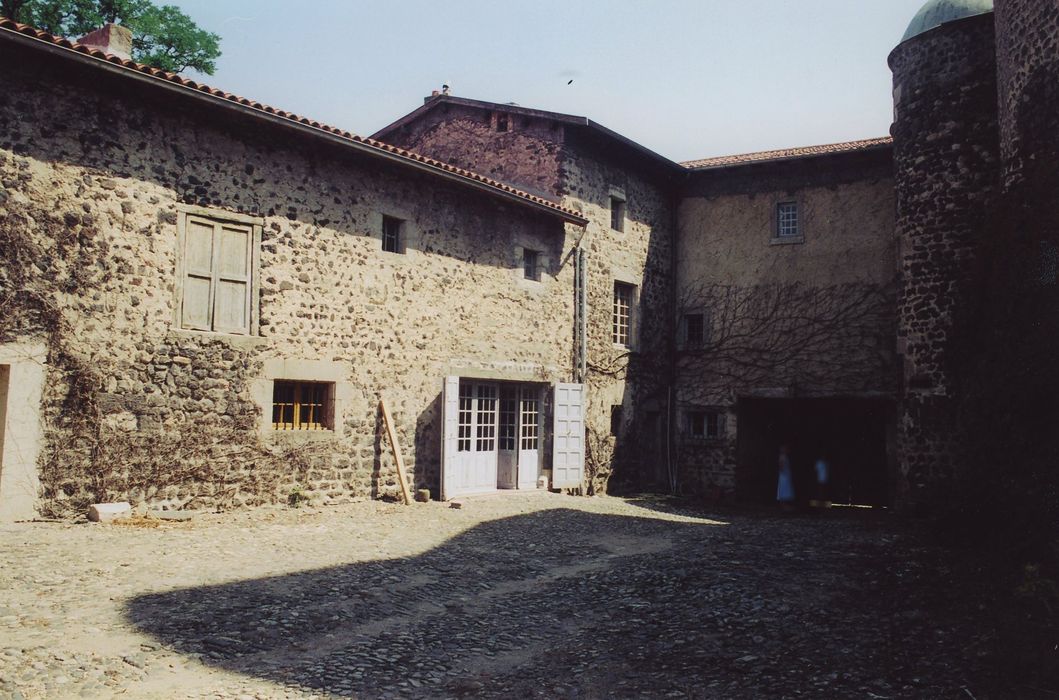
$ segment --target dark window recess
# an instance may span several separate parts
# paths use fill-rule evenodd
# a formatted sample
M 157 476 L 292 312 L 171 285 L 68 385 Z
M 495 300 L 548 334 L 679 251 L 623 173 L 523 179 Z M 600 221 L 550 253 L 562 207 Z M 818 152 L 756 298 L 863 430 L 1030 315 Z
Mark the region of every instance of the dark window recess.
M 383 215 L 382 238 L 382 249 L 384 252 L 397 253 L 404 253 L 403 228 L 403 221 L 397 218 Z
M 621 232 L 624 230 L 624 223 L 626 212 L 626 202 L 618 197 L 611 197 L 611 229 Z
M 498 132 L 508 132 L 510 127 L 508 115 L 504 114 L 498 114 L 496 120 L 496 128 Z
M 701 347 L 705 341 L 705 318 L 703 313 L 693 313 L 691 314 L 686 314 L 684 318 L 685 332 L 685 342 L 688 347 Z
M 539 251 L 525 249 L 523 255 L 524 278 L 540 282 L 541 275 L 540 270 L 540 256 Z
M 274 381 L 272 426 L 274 430 L 291 431 L 314 431 L 334 429 L 333 414 L 334 383 L 279 380 Z
M 687 432 L 692 438 L 705 439 L 712 439 L 722 437 L 724 421 L 720 413 L 715 411 L 694 411 L 687 414 Z
M 610 432 L 611 436 L 617 436 L 620 430 L 622 422 L 622 416 L 623 410 L 621 405 L 613 405 L 611 409 Z

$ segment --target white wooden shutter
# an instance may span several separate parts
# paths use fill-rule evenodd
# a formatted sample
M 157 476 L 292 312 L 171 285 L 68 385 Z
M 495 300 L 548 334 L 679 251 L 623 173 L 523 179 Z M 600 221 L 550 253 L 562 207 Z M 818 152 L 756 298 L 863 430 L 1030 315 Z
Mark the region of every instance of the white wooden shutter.
M 585 442 L 585 388 L 583 384 L 567 383 L 560 383 L 555 386 L 554 402 L 552 488 L 577 488 L 582 486 L 584 474 Z
M 185 231 L 183 292 L 181 322 L 181 327 L 198 330 L 211 330 L 213 301 L 214 237 L 214 222 L 193 217 L 188 217 Z
M 222 332 L 250 333 L 250 305 L 253 227 L 224 223 L 217 223 L 215 229 L 216 264 L 213 329 Z
M 441 468 L 440 488 L 442 501 L 448 500 L 455 492 L 458 478 L 457 454 L 458 446 L 459 392 L 459 376 L 450 376 L 444 378 L 442 396 L 442 431 Z

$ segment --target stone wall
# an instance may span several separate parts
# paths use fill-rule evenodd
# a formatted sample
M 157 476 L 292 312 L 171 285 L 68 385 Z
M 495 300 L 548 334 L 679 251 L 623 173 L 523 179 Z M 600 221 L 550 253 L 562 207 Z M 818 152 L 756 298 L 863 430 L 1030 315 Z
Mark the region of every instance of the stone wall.
M 894 197 L 891 152 L 882 151 L 699 171 L 690 175 L 679 210 L 679 233 L 676 259 L 677 315 L 705 313 L 706 331 L 703 345 L 689 344 L 682 328 L 677 332 L 675 402 L 681 485 L 685 491 L 703 493 L 736 490 L 737 401 L 744 397 L 895 397 L 896 369 L 893 341 L 896 326 L 895 285 Z M 723 435 L 709 439 L 697 438 L 688 433 L 687 413 L 706 410 L 722 414 Z M 780 202 L 797 202 L 801 236 L 785 241 L 776 236 L 776 208 Z
M 990 233 L 983 244 L 974 311 L 964 331 L 960 370 L 966 379 L 960 401 L 968 438 L 961 498 L 971 508 L 998 514 L 1019 548 L 1050 552 L 1059 518 L 1059 482 L 1055 468 L 1059 439 L 1055 426 L 1059 420 L 1059 369 L 1053 356 L 1059 344 L 1059 317 L 1050 310 L 1059 307 L 1059 214 L 1055 203 L 1059 185 L 1059 40 L 1059 2 L 1004 0 L 997 2 L 995 14 L 999 101 L 1001 191 L 988 223 Z
M 900 494 L 906 502 L 915 502 L 926 489 L 952 478 L 962 442 L 957 413 L 958 377 L 953 365 L 960 347 L 960 329 L 972 310 L 967 302 L 976 283 L 978 253 L 997 202 L 999 164 L 996 101 L 997 91 L 993 15 L 985 14 L 950 23 L 901 43 L 889 57 L 894 76 L 895 121 L 892 128 L 897 199 L 896 229 L 901 248 L 901 284 L 898 341 L 904 356 L 904 391 L 899 428 Z
M 517 186 L 526 191 L 554 199 L 562 195 L 561 168 L 564 126 L 552 120 L 504 113 L 507 129 L 501 132 L 497 123 L 500 112 L 448 103 L 442 103 L 384 137 L 388 142 Z
M 212 109 L 201 103 L 93 70 L 4 54 L 0 59 L 5 90 L 0 95 L 0 230 L 4 251 L 1 341 L 35 340 L 49 348 L 42 411 L 44 441 L 41 474 L 45 505 L 52 511 L 90 499 L 128 498 L 162 504 L 248 504 L 280 499 L 297 487 L 320 502 L 393 493 L 395 474 L 379 431 L 378 399 L 387 399 L 415 485 L 437 487 L 439 459 L 439 393 L 444 375 L 477 373 L 527 381 L 568 380 L 572 371 L 572 271 L 566 260 L 579 229 L 434 178 Z M 261 223 L 257 336 L 180 330 L 174 320 L 178 220 L 188 209 L 248 215 Z M 286 376 L 296 381 L 329 377 L 335 382 L 336 430 L 304 435 L 271 431 L 269 382 L 286 368 L 312 376 Z M 382 214 L 405 219 L 407 253 L 383 253 L 380 242 Z M 546 266 L 540 283 L 523 280 L 518 247 L 543 251 Z
M 675 235 L 675 182 L 645 176 L 643 170 L 588 139 L 568 132 L 563 161 L 564 204 L 581 212 L 590 220 L 581 244 L 588 257 L 588 426 L 591 455 L 587 468 L 595 473 L 595 488 L 604 489 L 612 475 L 623 488 L 657 485 L 666 468 L 659 432 L 666 430 L 667 389 L 671 385 L 672 301 L 672 260 Z M 628 348 L 615 344 L 613 330 L 615 283 L 630 284 L 636 289 L 631 321 L 631 341 Z M 611 196 L 624 198 L 625 218 L 621 232 L 611 227 Z M 612 412 L 620 411 L 620 425 L 612 425 Z
M 643 431 L 656 432 L 643 424 L 647 414 L 664 413 L 671 337 L 671 264 L 675 195 L 680 173 L 669 179 L 659 172 L 658 164 L 623 147 L 587 134 L 591 128 L 567 126 L 541 112 L 537 117 L 508 112 L 507 131 L 497 130 L 498 110 L 442 103 L 384 136 L 398 145 L 502 179 L 514 185 L 558 199 L 564 206 L 581 212 L 590 221 L 579 244 L 588 255 L 588 463 L 590 491 L 605 490 L 614 469 L 621 479 L 633 484 L 653 481 L 664 457 L 655 450 L 641 451 Z M 633 312 L 634 341 L 631 348 L 615 346 L 612 326 L 615 281 L 636 287 L 636 307 Z M 624 231 L 611 229 L 611 196 L 624 198 L 626 209 Z M 616 436 L 611 434 L 611 412 L 621 407 L 621 425 Z M 573 258 L 563 258 L 565 270 L 573 266 Z
M 1057 88 L 1059 81 L 1059 3 L 1054 0 L 998 0 L 996 4 L 997 46 L 997 59 L 999 75 L 999 116 L 1006 185 L 1010 186 L 1023 177 L 1028 162 L 1033 170 L 1030 179 L 1051 178 L 1054 185 L 1054 158 L 1059 149 L 1059 114 Z

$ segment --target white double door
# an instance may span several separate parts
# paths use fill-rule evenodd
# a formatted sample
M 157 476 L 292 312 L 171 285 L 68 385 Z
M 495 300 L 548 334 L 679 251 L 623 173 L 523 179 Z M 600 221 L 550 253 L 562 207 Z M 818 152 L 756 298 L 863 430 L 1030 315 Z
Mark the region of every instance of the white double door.
M 460 380 L 455 419 L 455 445 L 446 445 L 444 471 L 445 498 L 493 491 L 497 489 L 535 488 L 540 471 L 541 411 L 542 388 L 536 386 Z

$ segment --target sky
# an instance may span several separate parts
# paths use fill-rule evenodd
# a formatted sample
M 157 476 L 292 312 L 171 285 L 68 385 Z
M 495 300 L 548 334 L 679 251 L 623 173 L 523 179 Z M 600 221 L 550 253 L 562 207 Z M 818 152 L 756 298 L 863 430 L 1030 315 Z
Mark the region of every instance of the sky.
M 388 0 L 165 0 L 186 12 L 198 25 L 221 36 L 222 55 L 213 76 L 188 75 L 219 88 L 367 136 L 418 107 L 432 90 L 448 83 L 456 96 L 585 116 L 675 161 L 887 135 L 892 118 L 891 77 L 886 60 L 924 0 Z

